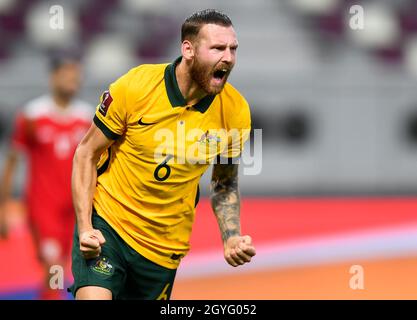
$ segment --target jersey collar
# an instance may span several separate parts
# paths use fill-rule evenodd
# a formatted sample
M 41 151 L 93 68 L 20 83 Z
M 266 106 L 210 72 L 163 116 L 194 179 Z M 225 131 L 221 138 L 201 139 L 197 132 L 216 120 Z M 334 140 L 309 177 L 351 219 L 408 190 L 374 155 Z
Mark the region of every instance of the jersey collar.
M 179 88 L 175 74 L 175 69 L 177 64 L 181 61 L 182 57 L 180 56 L 172 63 L 167 66 L 165 70 L 164 76 L 165 84 L 168 96 L 172 107 L 184 106 L 186 105 L 186 101 L 183 96 Z M 209 107 L 213 101 L 216 95 L 207 95 L 195 104 L 193 107 L 197 110 L 202 113 L 206 112 Z

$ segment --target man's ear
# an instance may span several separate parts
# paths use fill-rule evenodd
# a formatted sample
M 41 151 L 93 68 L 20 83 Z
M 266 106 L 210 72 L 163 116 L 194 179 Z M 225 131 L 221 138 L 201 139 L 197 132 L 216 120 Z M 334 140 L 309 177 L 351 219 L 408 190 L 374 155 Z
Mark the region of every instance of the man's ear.
M 181 50 L 182 55 L 185 60 L 191 60 L 194 58 L 195 50 L 195 49 L 192 42 L 188 40 L 184 40 L 182 43 Z

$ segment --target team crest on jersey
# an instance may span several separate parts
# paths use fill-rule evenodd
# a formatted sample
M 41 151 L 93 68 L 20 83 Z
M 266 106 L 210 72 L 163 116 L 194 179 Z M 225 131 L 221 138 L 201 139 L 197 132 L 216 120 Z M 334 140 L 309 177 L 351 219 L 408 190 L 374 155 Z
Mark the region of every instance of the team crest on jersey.
M 107 257 L 100 257 L 96 259 L 93 265 L 91 265 L 91 269 L 94 271 L 103 275 L 107 275 L 108 276 L 112 274 L 113 274 L 114 270 Z
M 202 134 L 199 140 L 197 141 L 201 144 L 209 144 L 222 142 L 221 141 L 220 137 L 217 136 L 217 134 L 210 134 L 209 131 L 206 131 L 206 133 Z
M 106 116 L 108 110 L 113 100 L 111 96 L 109 91 L 108 90 L 103 93 L 100 106 L 99 107 L 99 112 L 104 116 Z

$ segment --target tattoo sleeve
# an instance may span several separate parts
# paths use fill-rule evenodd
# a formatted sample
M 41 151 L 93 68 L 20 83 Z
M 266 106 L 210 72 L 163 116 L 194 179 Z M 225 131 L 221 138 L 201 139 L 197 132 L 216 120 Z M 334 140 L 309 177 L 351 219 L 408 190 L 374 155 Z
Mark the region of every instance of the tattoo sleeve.
M 219 226 L 223 242 L 225 242 L 232 236 L 240 235 L 240 200 L 238 186 L 238 164 L 214 164 L 211 182 L 211 204 Z

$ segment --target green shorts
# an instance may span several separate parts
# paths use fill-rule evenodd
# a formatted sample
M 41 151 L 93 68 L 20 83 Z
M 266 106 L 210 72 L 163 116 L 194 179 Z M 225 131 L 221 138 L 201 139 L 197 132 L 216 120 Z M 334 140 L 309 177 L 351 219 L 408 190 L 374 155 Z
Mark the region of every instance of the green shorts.
M 75 228 L 72 252 L 72 271 L 74 279 L 74 284 L 68 289 L 75 297 L 76 291 L 80 288 L 86 286 L 97 286 L 109 289 L 112 293 L 114 299 L 168 300 L 170 297 L 176 273 L 176 269 L 169 269 L 159 265 L 145 258 L 129 246 L 123 240 L 106 221 L 93 211 L 92 219 L 93 227 L 101 231 L 106 241 L 102 248 L 100 256 L 93 259 L 84 259 L 79 250 L 79 240 L 77 226 Z

